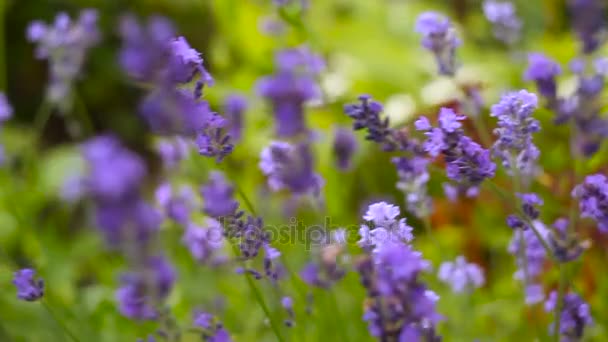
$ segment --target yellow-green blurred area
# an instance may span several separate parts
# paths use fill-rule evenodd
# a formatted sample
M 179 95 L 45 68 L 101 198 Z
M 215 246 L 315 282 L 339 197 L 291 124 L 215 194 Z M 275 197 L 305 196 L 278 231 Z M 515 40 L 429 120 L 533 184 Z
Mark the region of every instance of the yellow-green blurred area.
M 116 59 L 121 44 L 117 29 L 120 16 L 130 12 L 143 17 L 158 13 L 172 19 L 180 33 L 201 53 L 216 85 L 205 89 L 204 96 L 220 114 L 224 97 L 234 92 L 246 95 L 250 105 L 245 115 L 244 138 L 221 165 L 193 153 L 172 180 L 175 184 L 189 183 L 197 190 L 212 169 L 222 170 L 240 189 L 267 224 L 277 226 L 290 224 L 283 214 L 288 195 L 269 193 L 258 165 L 260 151 L 275 138 L 271 108 L 255 91 L 255 80 L 273 72 L 274 53 L 283 48 L 305 45 L 325 59 L 328 68 L 318 77 L 325 98 L 307 107 L 306 121 L 314 131 L 315 168 L 325 180 L 321 204 L 306 201 L 296 213 L 301 228 L 330 223 L 331 228 L 344 227 L 357 231 L 365 205 L 378 198 L 398 204 L 415 230 L 414 245 L 437 270 L 440 263 L 462 255 L 484 267 L 486 285 L 469 296 L 455 294 L 436 279 L 434 270 L 423 278 L 440 297 L 438 310 L 445 318 L 438 328 L 445 341 L 546 341 L 553 314 L 544 312 L 543 305 L 525 306 L 522 284 L 512 277 L 517 265 L 507 249 L 513 231 L 504 224 L 514 205 L 489 187 L 482 187 L 479 198 L 448 202 L 443 195 L 444 172 L 432 171 L 429 191 L 434 199 L 433 239 L 426 234 L 420 221 L 405 212 L 404 196 L 395 186 L 398 177 L 391 156 L 358 133 L 359 147 L 350 172 L 337 171 L 331 146 L 334 127 L 352 125 L 342 108 L 365 92 L 385 105 L 385 113 L 395 126 L 411 127 L 415 117 L 424 114 L 434 118 L 438 108 L 462 97 L 462 87 L 471 84 L 481 85 L 485 106 L 481 117 L 490 134 L 497 121 L 489 116 L 489 108 L 505 91 L 533 87 L 522 79 L 528 52 L 541 51 L 566 65 L 580 50 L 563 0 L 513 0 L 523 24 L 522 40 L 508 48 L 496 40 L 477 0 L 311 0 L 310 9 L 301 15 L 296 5 L 279 11 L 270 0 L 0 0 L 3 11 L 0 21 L 0 83 L 15 109 L 15 117 L 4 126 L 0 137 L 9 161 L 0 171 L 0 341 L 67 341 L 64 329 L 37 303 L 18 301 L 11 279 L 17 266 L 34 266 L 45 280 L 47 302 L 61 321 L 83 341 L 132 341 L 155 332 L 156 323 L 133 322 L 118 314 L 114 295 L 125 260 L 106 247 L 94 226 L 89 203 L 69 204 L 58 199 L 64 181 L 85 169 L 77 145 L 88 137 L 71 134 L 69 126 L 87 113 L 97 133 L 113 132 L 146 158 L 151 171 L 149 195 L 153 201 L 154 183 L 165 177 L 153 147 L 155 138 L 148 133 L 135 108 L 144 93 L 123 74 Z M 280 328 L 286 341 L 372 341 L 363 317 L 365 292 L 354 269 L 330 291 L 310 288 L 296 276 L 311 254 L 303 243 L 277 244 L 290 273 L 276 288 L 267 281 L 257 282 L 274 318 L 286 315 L 279 302 L 284 294 L 295 298 L 296 326 Z M 217 314 L 235 341 L 273 341 L 277 340 L 243 275 L 236 274 L 233 267 L 214 268 L 197 264 L 180 241 L 182 230 L 167 222 L 161 231 L 165 252 L 176 265 L 178 278 L 168 302 L 180 326 L 191 322 L 191 309 L 202 308 Z M 34 58 L 32 45 L 24 38 L 28 22 L 35 19 L 51 21 L 59 10 L 75 15 L 86 6 L 99 9 L 103 40 L 91 50 L 76 88 L 83 103 L 64 116 L 53 113 L 34 152 L 30 152 L 37 138 L 32 125 L 43 99 L 47 78 L 47 64 Z M 541 217 L 548 224 L 568 214 L 575 179 L 567 126 L 554 126 L 552 113 L 540 108 L 535 115 L 542 123 L 542 131 L 536 135 L 542 171 L 530 187 L 544 198 Z M 571 288 L 590 303 L 595 323 L 585 334 L 587 341 L 608 340 L 608 277 L 606 273 L 608 240 L 599 234 L 593 221 L 582 220 L 577 227 L 591 247 L 568 268 Z M 454 21 L 463 43 L 457 52 L 460 68 L 454 80 L 438 76 L 434 59 L 422 47 L 414 26 L 417 15 L 428 10 L 442 11 Z M 608 160 L 607 144 L 581 167 L 584 174 L 605 171 Z M 557 288 L 558 271 L 549 261 L 542 279 L 546 293 Z M 493 183 L 510 192 L 510 180 L 501 169 Z M 560 92 L 572 89 L 576 80 L 567 74 L 560 78 Z M 185 331 L 181 341 L 198 341 L 199 336 Z M 308 291 L 313 294 L 312 313 L 306 313 Z M 479 140 L 472 125 L 466 124 L 468 134 Z M 354 259 L 361 252 L 355 243 L 350 248 Z M 278 32 L 267 32 L 268 25 L 278 26 Z M 33 164 L 26 153 L 37 153 Z M 597 55 L 607 55 L 605 47 Z

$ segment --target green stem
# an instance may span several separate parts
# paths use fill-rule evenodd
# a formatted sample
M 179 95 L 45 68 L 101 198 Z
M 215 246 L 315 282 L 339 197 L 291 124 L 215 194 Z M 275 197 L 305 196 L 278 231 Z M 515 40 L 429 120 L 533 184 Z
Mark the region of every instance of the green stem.
M 55 314 L 51 308 L 48 304 L 45 299 L 44 299 L 40 301 L 42 305 L 57 324 L 65 333 L 65 334 L 69 336 L 71 340 L 75 342 L 79 342 L 79 340 L 73 333 Z
M 37 111 L 35 115 L 34 120 L 33 127 L 35 136 L 34 137 L 35 141 L 40 141 L 44 128 L 50 117 L 52 113 L 52 107 L 49 101 L 45 98 L 44 98 Z

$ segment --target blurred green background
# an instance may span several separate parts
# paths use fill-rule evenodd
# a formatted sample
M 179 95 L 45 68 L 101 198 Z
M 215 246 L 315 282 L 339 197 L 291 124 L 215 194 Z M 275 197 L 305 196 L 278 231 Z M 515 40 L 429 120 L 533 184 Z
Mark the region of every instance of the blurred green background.
M 66 177 L 83 169 L 76 144 L 87 136 L 72 136 L 66 128 L 85 113 L 92 119 L 96 133 L 113 131 L 146 157 L 157 180 L 163 177 L 153 144 L 135 110 L 143 93 L 131 84 L 119 68 L 116 57 L 120 44 L 116 25 L 122 13 L 133 12 L 140 15 L 161 14 L 173 19 L 179 31 L 202 55 L 217 84 L 204 93 L 214 109 L 221 111 L 223 98 L 234 91 L 247 95 L 251 105 L 246 114 L 245 137 L 222 166 L 194 155 L 173 179 L 199 186 L 211 169 L 223 169 L 243 190 L 269 225 L 288 225 L 281 212 L 286 196 L 269 194 L 263 189 L 264 179 L 257 167 L 259 151 L 273 138 L 272 114 L 263 100 L 255 96 L 254 82 L 273 70 L 273 53 L 282 48 L 305 44 L 326 59 L 328 67 L 320 80 L 328 102 L 308 108 L 307 121 L 318 133 L 315 143 L 316 167 L 326 181 L 323 193 L 325 208 L 303 207 L 297 215 L 303 226 L 323 224 L 329 216 L 332 226 L 357 229 L 363 206 L 373 199 L 384 198 L 404 207 L 403 196 L 395 187 L 397 176 L 388 153 L 378 153 L 378 147 L 361 139 L 352 172 L 337 172 L 331 152 L 332 128 L 351 123 L 341 110 L 344 103 L 354 102 L 358 94 L 367 93 L 384 103 L 394 125 L 407 125 L 419 114 L 433 115 L 442 104 L 447 104 L 460 95 L 456 82 L 436 77 L 432 56 L 419 46 L 419 37 L 413 29 L 417 14 L 427 10 L 440 10 L 454 19 L 464 43 L 458 52 L 461 67 L 456 79 L 458 84 L 481 84 L 486 104 L 482 117 L 488 128 L 495 124 L 487 109 L 506 90 L 532 86 L 522 81 L 528 51 L 542 51 L 565 64 L 579 51 L 563 0 L 513 1 L 524 24 L 523 40 L 510 49 L 495 40 L 482 13 L 480 0 L 312 0 L 310 9 L 297 23 L 286 24 L 269 0 L 182 0 L 14 1 L 0 0 L 0 84 L 15 108 L 15 116 L 1 132 L 10 162 L 0 170 L 0 287 L 0 341 L 62 341 L 67 339 L 59 326 L 39 304 L 17 301 L 11 278 L 16 266 L 34 265 L 46 281 L 48 302 L 56 314 L 83 341 L 132 341 L 155 331 L 155 323 L 135 323 L 119 315 L 113 297 L 124 260 L 105 248 L 92 223 L 88 204 L 69 205 L 59 200 L 58 193 Z M 483 266 L 488 283 L 471 297 L 454 295 L 430 273 L 424 278 L 440 296 L 439 310 L 447 319 L 438 327 L 445 341 L 545 341 L 552 317 L 540 306 L 524 307 L 522 285 L 514 280 L 515 260 L 506 251 L 512 233 L 504 222 L 512 207 L 486 188 L 478 199 L 449 203 L 442 196 L 443 174 L 433 172 L 430 190 L 436 202 L 432 222 L 436 243 L 427 237 L 415 217 L 407 218 L 416 229 L 414 246 L 436 267 L 460 254 Z M 37 164 L 26 163 L 25 153 L 35 141 L 32 123 L 43 98 L 47 77 L 47 63 L 33 59 L 33 46 L 25 40 L 25 28 L 32 19 L 51 21 L 59 10 L 74 15 L 85 6 L 99 9 L 103 40 L 89 55 L 82 78 L 76 86 L 83 103 L 64 116 L 54 114 L 42 133 L 42 143 L 36 146 Z M 180 276 L 168 301 L 180 323 L 190 322 L 190 310 L 197 306 L 218 314 L 236 341 L 271 341 L 275 339 L 243 277 L 235 274 L 231 268 L 213 268 L 197 265 L 180 242 L 181 230 L 167 223 L 162 232 L 165 251 L 175 263 Z M 296 302 L 296 327 L 281 331 L 289 341 L 372 341 L 362 317 L 364 293 L 356 273 L 351 272 L 330 291 L 314 290 L 313 314 L 306 315 L 304 295 L 309 290 L 303 282 L 287 278 L 278 291 L 266 282 L 258 283 L 275 316 L 283 315 L 279 296 L 290 293 Z M 543 129 L 537 138 L 543 171 L 531 188 L 544 196 L 543 217 L 547 223 L 567 214 L 573 182 L 567 127 L 552 126 L 550 112 L 537 110 Z M 574 288 L 590 303 L 596 323 L 586 335 L 589 341 L 605 341 L 608 337 L 608 276 L 605 272 L 608 240 L 596 233 L 591 222 L 584 221 L 578 228 L 593 244 L 573 268 Z M 310 256 L 303 244 L 277 245 L 292 272 L 297 272 Z M 607 165 L 608 151 L 606 146 L 584 166 L 585 173 L 601 171 Z M 261 29 L 265 20 L 275 20 L 285 26 L 283 35 L 266 34 Z M 548 266 L 543 282 L 547 291 L 557 285 L 557 272 Z M 501 170 L 496 182 L 508 189 L 508 180 Z M 563 77 L 561 86 L 567 89 L 575 80 Z M 195 341 L 197 336 L 185 334 L 183 341 Z

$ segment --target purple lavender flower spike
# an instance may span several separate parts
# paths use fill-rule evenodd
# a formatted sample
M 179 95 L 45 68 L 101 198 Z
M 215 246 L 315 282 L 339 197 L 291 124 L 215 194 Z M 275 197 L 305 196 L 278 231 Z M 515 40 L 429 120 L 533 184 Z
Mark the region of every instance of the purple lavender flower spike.
M 402 157 L 395 157 L 391 160 L 396 167 L 398 172 L 399 180 L 396 187 L 405 194 L 405 198 L 408 211 L 420 218 L 424 217 L 430 213 L 432 209 L 432 200 L 427 193 L 427 184 L 430 178 L 428 171 L 428 159 L 418 156 L 414 156 L 410 158 Z
M 223 174 L 219 172 L 212 172 L 209 176 L 209 181 L 201 187 L 201 192 L 204 202 L 204 206 L 203 211 L 208 215 L 215 218 L 227 217 L 235 214 L 239 204 L 234 198 L 234 188 L 226 180 Z
M 188 157 L 189 152 L 190 148 L 190 144 L 184 139 L 180 137 L 177 137 L 173 139 L 164 139 L 158 142 L 156 149 L 161 158 L 163 165 L 166 169 L 172 169 L 178 166 L 180 162 Z
M 244 96 L 237 94 L 232 94 L 225 98 L 224 107 L 224 111 L 226 119 L 228 123 L 228 133 L 233 141 L 238 141 L 241 139 L 243 126 L 243 115 L 246 110 L 248 105 L 247 100 Z
M 268 184 L 271 190 L 276 191 L 286 189 L 295 195 L 313 194 L 314 196 L 318 196 L 323 185 L 323 179 L 313 170 L 313 160 L 309 145 L 305 143 L 294 145 L 284 142 L 273 142 L 262 151 L 259 166 L 262 171 L 268 178 Z
M 145 166 L 142 159 L 134 153 L 121 146 L 119 141 L 110 136 L 101 136 L 92 139 L 83 146 L 83 154 L 86 161 L 88 162 L 90 171 L 87 184 L 88 187 L 93 196 L 102 200 L 117 200 L 128 197 L 139 189 L 142 181 L 146 174 Z
M 605 13 L 606 9 L 606 3 L 601 0 L 568 0 L 569 13 L 572 13 L 573 27 L 577 34 L 582 44 L 582 51 L 586 54 L 590 54 L 597 50 L 606 39 L 608 22 L 607 22 Z
M 569 293 L 564 296 L 562 310 L 559 317 L 560 323 L 560 331 L 556 333 L 560 334 L 560 341 L 571 342 L 581 341 L 584 334 L 585 328 L 593 324 L 593 318 L 591 317 L 590 306 L 579 296 L 573 293 Z M 558 295 L 556 291 L 553 291 L 549 296 L 549 297 L 545 304 L 545 311 L 549 312 L 553 312 L 558 304 Z M 550 328 L 550 333 L 555 334 L 555 323 L 553 323 Z
M 361 237 L 358 245 L 370 249 L 376 253 L 386 246 L 398 243 L 409 243 L 414 237 L 412 233 L 413 228 L 406 224 L 406 218 L 398 219 L 400 212 L 399 207 L 384 202 L 372 203 L 363 217 L 369 223 L 361 225 L 359 232 Z
M 175 280 L 175 272 L 173 268 L 164 257 L 150 257 L 146 262 L 143 269 L 135 273 L 128 273 L 124 275 L 121 280 L 122 286 L 116 291 L 116 297 L 119 303 L 119 309 L 122 315 L 131 319 L 138 320 L 152 320 L 157 318 L 158 313 L 154 306 L 167 297 L 172 287 Z
M 32 269 L 27 268 L 16 271 L 14 274 L 13 284 L 17 287 L 17 297 L 22 300 L 27 301 L 36 301 L 44 296 L 44 281 L 41 279 L 34 279 L 35 271 Z
M 542 272 L 544 264 L 547 258 L 546 252 L 541 242 L 532 229 L 522 230 L 514 230 L 514 234 L 508 248 L 509 253 L 515 256 L 518 269 L 515 274 L 514 277 L 522 282 L 526 288 L 526 304 L 531 305 L 542 301 L 542 291 L 538 291 L 538 285 L 533 282 Z M 535 229 L 540 232 L 541 236 L 546 236 L 549 234 L 547 229 L 540 222 L 535 222 Z M 523 255 L 523 258 L 519 257 Z
M 419 252 L 414 251 L 407 245 L 396 243 L 387 245 L 377 253 L 358 261 L 357 268 L 363 285 L 366 289 L 368 297 L 363 319 L 367 322 L 370 334 L 381 341 L 396 340 L 401 336 L 410 337 L 422 337 L 427 341 L 437 341 L 441 339 L 435 333 L 435 325 L 442 317 L 434 311 L 437 298 L 419 279 L 419 274 L 429 268 L 429 263 L 422 258 Z
M 540 153 L 538 149 L 534 144 L 532 138 L 532 134 L 540 131 L 540 123 L 532 117 L 533 111 L 537 108 L 538 102 L 536 95 L 523 90 L 506 94 L 502 97 L 499 103 L 492 106 L 491 112 L 491 116 L 498 118 L 498 128 L 493 132 L 499 136 L 492 149 L 493 154 L 501 159 L 503 165 L 510 175 L 516 170 L 524 177 L 528 179 L 534 176 L 537 169 L 536 162 Z
M 603 233 L 608 232 L 608 179 L 603 174 L 594 174 L 586 177 L 584 183 L 577 185 L 573 190 L 571 195 L 579 200 L 579 209 L 581 213 L 581 217 L 592 218 L 598 225 L 599 230 Z
M 445 262 L 441 264 L 438 274 L 438 278 L 445 283 L 450 285 L 454 293 L 460 293 L 466 290 L 471 291 L 484 285 L 485 281 L 482 269 L 474 263 L 467 263 L 466 259 L 462 256 L 458 256 L 454 262 Z
M 31 21 L 26 33 L 27 39 L 31 42 L 37 44 L 35 51 L 36 58 L 49 61 L 50 72 L 50 78 L 47 90 L 48 100 L 63 107 L 67 105 L 73 83 L 80 73 L 89 50 L 98 43 L 100 36 L 97 26 L 98 11 L 92 9 L 84 9 L 76 21 L 72 21 L 66 13 L 58 13 L 53 24 L 48 25 L 40 21 Z
M 336 159 L 337 165 L 339 170 L 344 171 L 348 170 L 350 167 L 353 154 L 357 151 L 358 145 L 356 138 L 352 132 L 348 129 L 340 127 L 334 130 L 333 152 Z
M 494 36 L 499 40 L 508 45 L 511 45 L 518 41 L 520 37 L 522 24 L 519 18 L 517 17 L 515 8 L 513 3 L 507 1 L 501 2 L 503 1 L 486 0 L 483 4 L 483 8 L 484 14 L 490 23 L 492 23 Z
M 157 202 L 161 207 L 167 217 L 182 225 L 186 225 L 190 220 L 190 215 L 194 205 L 194 192 L 190 187 L 184 186 L 179 189 L 179 192 L 175 192 L 169 183 L 164 183 L 157 188 L 155 193 Z
M 304 114 L 304 103 L 318 97 L 320 92 L 314 78 L 322 69 L 323 64 L 320 59 L 304 48 L 285 50 L 279 53 L 276 58 L 277 72 L 273 75 L 260 79 L 256 86 L 258 94 L 268 99 L 272 104 L 276 122 L 276 132 L 279 137 L 287 138 L 296 136 L 307 132 Z
M 522 200 L 522 208 L 523 212 L 529 219 L 534 220 L 538 219 L 540 212 L 536 207 L 543 205 L 544 201 L 537 194 L 533 193 L 527 193 L 523 194 L 519 193 L 516 193 L 516 196 Z
M 423 36 L 422 41 L 422 46 L 433 53 L 437 62 L 440 75 L 453 76 L 456 70 L 455 49 L 462 44 L 460 40 L 457 36 L 456 32 L 449 19 L 440 13 L 432 12 L 426 12 L 419 15 L 416 23 L 415 30 Z
M 539 93 L 551 101 L 555 100 L 557 96 L 557 89 L 556 78 L 561 72 L 561 67 L 557 63 L 541 53 L 531 53 L 528 57 L 528 67 L 524 74 L 524 78 L 529 81 L 535 81 Z
M 431 127 L 427 119 L 420 119 L 417 125 L 421 131 L 426 129 L 427 140 L 422 145 L 425 150 L 430 156 L 435 157 L 442 153 L 447 164 L 446 171 L 448 178 L 458 183 L 460 187 L 467 189 L 475 189 L 484 179 L 493 177 L 495 173 L 495 166 L 490 157 L 490 152 L 482 147 L 464 134 L 460 121 L 466 118 L 456 114 L 451 108 L 441 108 L 439 116 L 439 127 Z M 464 191 L 475 195 L 475 191 Z
M 193 224 L 189 224 L 182 238 L 182 243 L 186 245 L 194 259 L 200 263 L 204 263 L 210 261 L 220 261 L 224 258 L 220 254 L 221 250 L 224 246 L 225 240 L 223 234 L 223 228 L 220 222 L 208 217 L 203 228 Z
M 549 244 L 554 252 L 556 259 L 560 262 L 569 262 L 577 259 L 583 252 L 585 248 L 583 244 L 579 241 L 577 237 L 572 234 L 569 234 L 568 230 L 569 226 L 569 220 L 564 218 L 558 218 L 553 224 L 554 229 L 553 232 L 549 238 Z
M 389 122 L 388 118 L 381 118 L 381 114 L 383 110 L 382 104 L 376 101 L 372 100 L 371 96 L 367 95 L 360 95 L 359 98 L 360 104 L 351 104 L 345 105 L 344 110 L 345 113 L 354 120 L 353 129 L 356 130 L 367 129 L 367 134 L 365 139 L 371 141 L 381 144 L 384 150 L 389 151 L 395 149 L 394 143 L 391 139 L 392 130 L 389 127 Z
M 193 322 L 194 326 L 204 331 L 202 335 L 204 341 L 211 342 L 231 342 L 232 340 L 228 332 L 224 328 L 221 322 L 219 322 L 212 314 L 202 311 L 198 310 L 193 313 Z

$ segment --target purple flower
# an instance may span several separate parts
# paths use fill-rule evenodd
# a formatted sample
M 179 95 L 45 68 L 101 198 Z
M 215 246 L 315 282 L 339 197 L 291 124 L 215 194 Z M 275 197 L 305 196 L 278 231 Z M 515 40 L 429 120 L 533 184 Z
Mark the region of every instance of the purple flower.
M 345 276 L 346 272 L 345 268 L 340 263 L 340 257 L 345 248 L 346 242 L 346 230 L 341 228 L 333 231 L 331 235 L 323 237 L 324 241 L 318 250 L 314 255 L 319 257 L 318 261 L 308 262 L 300 272 L 301 279 L 309 285 L 327 289 L 331 287 Z
M 438 118 L 440 128 L 445 132 L 452 133 L 462 127 L 461 121 L 466 119 L 466 117 L 461 115 L 457 115 L 454 111 L 448 108 L 442 108 L 439 115 L 439 120 Z
M 125 72 L 138 81 L 152 83 L 159 85 L 172 85 L 189 83 L 198 73 L 199 77 L 195 91 L 195 98 L 199 98 L 203 86 L 212 84 L 213 80 L 203 66 L 203 61 L 198 52 L 190 47 L 184 37 L 177 37 L 172 23 L 164 17 L 156 16 L 149 18 L 145 26 L 140 24 L 134 16 L 126 16 L 121 20 L 120 30 L 123 40 L 123 44 L 120 54 L 120 62 Z
M 471 290 L 483 286 L 485 280 L 482 269 L 474 263 L 467 263 L 466 259 L 462 256 L 458 256 L 454 262 L 445 262 L 441 264 L 438 274 L 438 278 L 445 283 L 450 285 L 454 293 L 459 293 L 467 290 Z
M 194 326 L 198 328 L 203 329 L 202 337 L 204 341 L 211 342 L 228 342 L 232 341 L 229 334 L 223 327 L 221 322 L 217 321 L 212 314 L 202 311 L 195 311 L 193 315 Z
M 234 189 L 226 180 L 223 174 L 219 172 L 212 172 L 207 183 L 201 187 L 201 192 L 204 202 L 204 206 L 203 211 L 208 215 L 215 218 L 225 217 L 234 215 L 239 205 L 237 201 L 234 198 Z
M 9 102 L 8 101 L 6 95 L 2 92 L 0 92 L 0 124 L 3 123 L 11 118 L 13 114 L 13 109 Z
M 44 293 L 44 281 L 41 279 L 34 279 L 35 271 L 32 269 L 26 268 L 16 271 L 14 274 L 13 284 L 17 287 L 17 297 L 22 300 L 27 301 L 35 301 L 43 297 Z
M 262 171 L 267 177 L 269 186 L 272 191 L 288 190 L 295 195 L 302 195 L 310 193 L 318 197 L 324 180 L 313 170 L 313 157 L 308 144 L 304 143 L 294 145 L 284 142 L 273 142 L 262 151 L 259 166 Z
M 73 82 L 79 75 L 89 49 L 96 45 L 100 38 L 97 26 L 98 13 L 93 9 L 84 9 L 76 21 L 72 21 L 66 13 L 58 13 L 52 26 L 39 21 L 32 21 L 28 27 L 26 35 L 30 42 L 37 44 L 35 51 L 36 58 L 49 60 L 50 79 L 47 91 L 48 101 L 64 106 L 69 98 Z
M 573 190 L 571 195 L 579 200 L 579 208 L 582 217 L 592 218 L 598 225 L 601 232 L 608 232 L 608 179 L 603 174 L 594 174 L 586 177 L 584 183 L 577 185 Z
M 432 12 L 424 12 L 418 16 L 415 27 L 415 30 L 423 36 L 422 41 L 422 46 L 433 53 L 437 62 L 440 74 L 450 76 L 454 75 L 456 67 L 455 54 L 455 48 L 461 45 L 461 40 L 457 37 L 456 32 L 449 19 L 440 13 Z
M 195 135 L 210 125 L 216 114 L 211 111 L 207 102 L 197 100 L 191 92 L 180 89 L 174 89 L 170 87 L 159 87 L 148 94 L 139 105 L 139 112 L 146 122 L 151 131 L 160 135 L 181 135 L 191 137 Z
M 228 123 L 228 131 L 230 136 L 233 141 L 238 141 L 241 139 L 243 124 L 243 114 L 247 109 L 247 101 L 245 97 L 237 94 L 232 94 L 227 96 L 225 100 L 224 105 L 225 116 Z
M 422 116 L 417 120 L 414 122 L 416 130 L 423 131 L 427 131 L 431 129 L 432 127 L 429 120 L 424 116 Z
M 573 293 L 569 293 L 564 296 L 562 310 L 559 317 L 560 323 L 560 331 L 558 332 L 560 336 L 560 341 L 569 342 L 574 342 L 579 341 L 583 338 L 585 327 L 593 324 L 593 319 L 591 316 L 589 304 L 588 304 L 579 296 Z M 549 296 L 549 297 L 545 304 L 545 310 L 548 312 L 553 312 L 558 304 L 558 295 L 556 291 L 553 291 Z M 555 322 L 549 330 L 555 335 Z
M 406 224 L 406 218 L 398 219 L 400 212 L 399 207 L 384 202 L 372 203 L 362 218 L 370 223 L 361 225 L 359 232 L 361 238 L 359 243 L 362 247 L 370 248 L 375 252 L 379 252 L 383 247 L 398 243 L 409 243 L 414 237 L 412 233 L 413 228 Z
M 143 161 L 138 155 L 123 147 L 117 139 L 111 136 L 100 136 L 90 140 L 83 145 L 82 152 L 85 159 L 88 165 L 89 173 L 86 179 L 86 185 L 89 191 L 94 197 L 104 201 L 115 201 L 131 197 L 138 192 L 143 180 L 146 175 L 146 169 Z
M 367 129 L 367 134 L 365 139 L 382 144 L 384 149 L 387 150 L 392 149 L 392 143 L 390 140 L 391 131 L 389 127 L 389 122 L 388 118 L 381 118 L 380 116 L 383 110 L 382 104 L 376 101 L 372 100 L 371 96 L 365 95 L 361 95 L 359 98 L 360 104 L 349 104 L 344 107 L 344 112 L 354 120 L 353 129 L 356 130 Z
M 498 118 L 498 128 L 494 131 L 498 138 L 492 149 L 493 154 L 501 159 L 502 165 L 506 168 L 508 173 L 512 175 L 516 170 L 525 177 L 529 178 L 533 176 L 536 171 L 536 162 L 539 156 L 540 152 L 537 147 L 533 144 L 532 138 L 532 134 L 540 131 L 540 123 L 532 117 L 532 113 L 537 107 L 537 98 L 535 94 L 522 90 L 518 92 L 509 93 L 503 96 L 498 104 L 492 106 L 491 116 Z
M 358 147 L 357 141 L 355 136 L 350 130 L 340 127 L 334 130 L 333 150 L 337 163 L 338 169 L 344 171 L 349 169 L 351 165 L 351 160 L 353 155 Z
M 510 2 L 502 2 L 491 0 L 486 0 L 483 4 L 483 10 L 486 17 L 491 24 L 492 22 L 494 36 L 499 40 L 508 45 L 515 43 L 520 37 L 522 23 L 516 14 L 515 6 Z
M 435 302 L 437 298 L 419 279 L 419 274 L 429 269 L 429 263 L 421 258 L 420 253 L 412 250 L 409 246 L 397 243 L 388 245 L 370 257 L 362 259 L 357 265 L 357 269 L 368 296 L 363 319 L 367 321 L 370 334 L 382 341 L 395 340 L 400 336 L 426 336 L 428 341 L 438 341 L 435 332 L 434 325 L 442 318 L 435 312 Z
M 529 81 L 533 81 L 536 83 L 539 93 L 543 96 L 551 100 L 555 99 L 557 95 L 557 87 L 555 78 L 562 72 L 559 64 L 540 53 L 531 53 L 528 57 L 528 67 L 524 74 L 524 78 Z
M 516 196 L 522 200 L 522 209 L 525 215 L 531 220 L 535 220 L 539 217 L 540 213 L 536 207 L 536 206 L 540 206 L 544 203 L 542 199 L 537 194 L 533 193 L 525 193 L 527 194 L 516 193 Z
M 435 157 L 442 153 L 446 162 L 446 171 L 448 178 L 458 183 L 461 187 L 475 189 L 485 178 L 490 178 L 494 176 L 496 167 L 490 157 L 490 152 L 482 147 L 465 135 L 461 128 L 460 121 L 466 117 L 458 115 L 450 108 L 441 108 L 439 116 L 439 128 L 432 128 L 425 133 L 427 139 L 423 144 L 423 148 L 428 152 L 430 156 Z M 423 124 L 419 126 L 428 128 L 428 125 Z
M 569 226 L 569 220 L 564 218 L 558 218 L 553 224 L 553 233 L 549 237 L 549 244 L 557 260 L 561 262 L 569 262 L 575 260 L 583 253 L 584 249 L 583 243 L 578 241 L 578 237 L 574 234 L 569 234 L 568 230 Z
M 191 223 L 187 228 L 182 238 L 182 243 L 186 245 L 194 259 L 199 262 L 203 263 L 209 261 L 214 257 L 217 260 L 222 258 L 216 254 L 224 247 L 223 227 L 220 222 L 211 218 L 207 218 L 204 227 L 200 227 Z
M 183 186 L 178 193 L 174 193 L 173 189 L 169 183 L 164 183 L 158 187 L 155 194 L 157 202 L 161 207 L 167 217 L 185 226 L 190 220 L 190 214 L 194 205 L 194 193 L 190 187 Z
M 156 309 L 156 305 L 167 297 L 172 287 L 175 280 L 175 272 L 173 268 L 164 257 L 150 257 L 145 263 L 143 268 L 134 273 L 128 273 L 123 276 L 121 280 L 122 286 L 116 291 L 116 297 L 119 303 L 119 309 L 122 315 L 131 319 L 140 320 L 152 320 L 157 318 L 158 314 Z
M 597 50 L 605 40 L 605 36 L 607 31 L 607 23 L 605 14 L 606 8 L 605 2 L 601 0 L 568 0 L 569 11 L 572 15 L 573 23 L 573 27 L 582 43 L 582 51 L 586 54 L 590 54 Z
M 542 273 L 543 267 L 547 257 L 546 252 L 541 242 L 532 229 L 520 230 L 514 230 L 514 234 L 508 248 L 509 253 L 515 256 L 518 269 L 515 274 L 514 277 L 522 282 L 526 288 L 526 304 L 530 305 L 540 302 L 543 298 L 536 289 L 538 285 L 534 283 L 535 279 Z M 535 221 L 535 229 L 540 232 L 541 236 L 547 236 L 548 232 L 542 223 Z
M 304 48 L 286 50 L 279 52 L 276 57 L 277 73 L 260 79 L 256 86 L 258 94 L 268 99 L 272 104 L 276 122 L 276 131 L 278 136 L 287 138 L 296 136 L 307 132 L 304 115 L 304 103 L 317 97 L 320 93 L 314 77 L 322 68 L 322 60 Z
M 414 156 L 410 158 L 404 157 L 395 157 L 391 160 L 396 167 L 398 172 L 399 180 L 396 187 L 404 193 L 408 211 L 420 218 L 422 218 L 429 214 L 432 208 L 432 201 L 427 192 L 427 184 L 430 178 L 428 171 L 428 159 L 418 156 Z
M 180 137 L 176 137 L 172 139 L 164 139 L 158 142 L 156 148 L 162 160 L 164 168 L 171 169 L 177 166 L 182 160 L 187 158 L 189 153 L 190 147 L 189 143 L 184 139 Z

